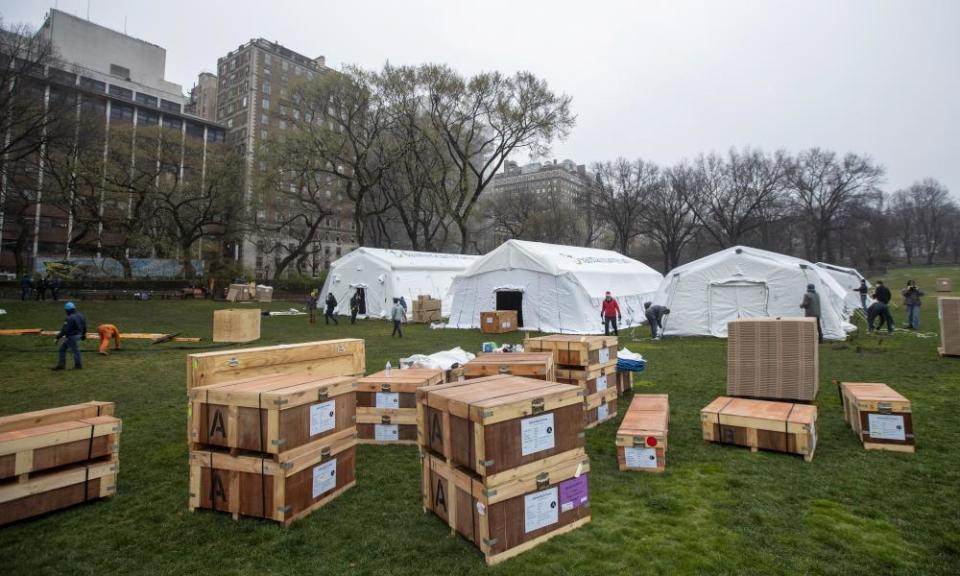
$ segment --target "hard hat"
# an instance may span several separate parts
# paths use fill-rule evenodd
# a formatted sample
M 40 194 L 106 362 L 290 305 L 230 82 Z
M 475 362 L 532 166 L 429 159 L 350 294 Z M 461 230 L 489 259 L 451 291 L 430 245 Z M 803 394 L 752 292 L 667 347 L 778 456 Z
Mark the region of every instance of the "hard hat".
M 68 311 L 72 311 L 76 310 L 76 305 L 72 302 L 66 302 L 64 306 L 64 310 Z

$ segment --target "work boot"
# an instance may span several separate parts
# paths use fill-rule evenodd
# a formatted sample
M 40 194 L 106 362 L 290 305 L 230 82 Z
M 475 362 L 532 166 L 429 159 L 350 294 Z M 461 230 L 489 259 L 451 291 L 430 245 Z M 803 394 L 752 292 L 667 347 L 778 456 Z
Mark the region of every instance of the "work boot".
M 52 371 L 56 371 L 65 370 L 65 366 L 56 366 L 51 368 Z
M 73 370 L 78 370 L 82 369 L 82 366 L 74 366 Z

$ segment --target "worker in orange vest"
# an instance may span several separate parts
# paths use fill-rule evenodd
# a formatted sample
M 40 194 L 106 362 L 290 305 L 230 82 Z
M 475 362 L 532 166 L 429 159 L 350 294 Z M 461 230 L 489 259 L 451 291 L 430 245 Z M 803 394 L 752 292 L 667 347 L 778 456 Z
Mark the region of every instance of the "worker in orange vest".
M 120 333 L 117 327 L 111 324 L 101 324 L 96 328 L 100 338 L 99 354 L 104 355 L 108 355 L 107 351 L 110 339 L 113 338 L 115 346 L 114 347 L 116 351 L 120 351 Z

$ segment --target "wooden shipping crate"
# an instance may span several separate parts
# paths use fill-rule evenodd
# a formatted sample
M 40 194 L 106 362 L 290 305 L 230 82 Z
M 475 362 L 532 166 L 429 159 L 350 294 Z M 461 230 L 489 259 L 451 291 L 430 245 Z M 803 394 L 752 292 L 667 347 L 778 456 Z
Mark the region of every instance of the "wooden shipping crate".
M 438 299 L 433 299 L 429 297 L 420 296 L 412 302 L 412 312 L 419 312 L 440 311 L 442 302 Z
M 960 297 L 938 297 L 938 312 L 940 324 L 941 342 L 941 346 L 939 352 L 941 356 L 960 356 Z
M 190 390 L 190 440 L 195 449 L 214 447 L 278 454 L 301 450 L 306 445 L 345 430 L 353 430 L 355 425 L 357 378 L 352 376 L 319 378 L 306 373 L 258 377 L 197 387 Z
M 223 309 L 214 311 L 213 318 L 213 342 L 236 342 L 240 343 L 253 341 L 260 338 L 261 309 Z
M 331 340 L 191 354 L 187 356 L 187 390 L 195 387 L 268 375 L 291 374 L 308 374 L 318 378 L 334 376 L 362 376 L 365 371 L 365 348 L 363 339 L 340 339 Z
M 631 391 L 633 388 L 634 372 L 630 371 L 617 371 L 616 378 L 618 395 L 622 396 L 626 394 L 627 391 Z
M 500 310 L 496 311 L 480 312 L 481 333 L 506 333 L 515 331 L 519 328 L 518 323 L 518 315 L 516 311 L 512 310 Z
M 583 390 L 574 386 L 508 375 L 499 375 L 422 388 L 417 391 L 418 411 L 418 437 L 422 447 L 443 457 L 453 465 L 460 466 L 485 477 L 491 484 L 510 474 L 512 469 L 552 456 L 582 449 L 584 444 Z
M 91 401 L 84 403 L 58 407 L 36 411 L 14 414 L 0 417 L 0 433 L 28 428 L 35 426 L 41 426 L 100 416 L 110 416 L 114 414 L 114 402 Z
M 615 388 L 609 388 L 601 392 L 587 396 L 584 405 L 585 427 L 589 429 L 617 416 L 617 392 Z
M 421 387 L 435 385 L 443 383 L 443 371 L 439 369 L 411 368 L 401 370 L 381 371 L 357 380 L 357 429 L 360 444 L 417 444 L 417 423 L 416 390 Z
M 115 461 L 96 461 L 62 468 L 39 474 L 21 482 L 13 482 L 0 485 L 0 525 L 43 514 L 89 501 L 115 495 L 119 463 Z
M 429 453 L 424 454 L 422 477 L 423 506 L 446 523 L 451 529 L 476 545 L 484 555 L 487 565 L 493 565 L 531 549 L 550 538 L 573 530 L 589 522 L 591 518 L 588 480 L 590 468 L 589 460 L 582 451 L 564 458 L 552 457 L 523 466 L 499 484 L 490 484 L 481 477 L 451 465 L 441 458 Z
M 119 448 L 120 419 L 110 416 L 94 416 L 94 417 L 29 427 L 0 433 L 0 481 L 14 477 L 23 482 L 39 473 L 52 469 L 94 460 L 116 461 Z
M 529 352 L 536 351 L 554 352 L 556 365 L 566 367 L 592 367 L 605 366 L 616 363 L 618 346 L 618 338 L 614 336 L 597 336 L 556 334 L 532 338 L 527 338 L 524 342 L 524 350 Z
M 190 477 L 189 510 L 194 511 L 199 508 L 227 512 L 237 519 L 242 515 L 269 519 L 279 522 L 285 527 L 328 503 L 355 485 L 356 433 L 352 428 L 311 444 L 295 458 L 281 463 L 266 455 L 231 455 L 223 451 L 207 450 L 193 450 L 190 454 Z
M 803 455 L 807 463 L 813 459 L 817 441 L 816 426 L 817 408 L 811 405 L 736 398 L 721 396 L 701 410 L 701 421 L 704 440 L 750 447 L 755 452 L 760 449 Z
M 727 365 L 727 395 L 763 399 L 787 400 L 811 402 L 815 400 L 819 383 L 819 348 L 815 318 L 748 318 L 728 322 Z
M 912 419 L 912 408 L 909 400 L 885 384 L 875 383 L 852 383 L 844 382 L 838 384 L 843 407 L 845 420 L 857 434 L 867 450 L 880 450 L 915 453 L 915 440 Z
M 952 285 L 952 280 L 949 278 L 936 278 L 936 292 L 950 292 L 953 290 Z
M 665 453 L 667 449 L 667 442 L 669 422 L 669 400 L 667 394 L 637 394 L 633 399 L 625 414 L 617 433 L 616 440 L 618 466 L 621 471 L 631 470 L 650 472 L 663 472 L 665 468 Z
M 444 383 L 456 382 L 465 380 L 465 368 L 461 365 L 459 365 L 444 371 Z
M 618 389 L 616 380 L 617 376 L 616 362 L 605 365 L 598 365 L 591 367 L 557 367 L 556 372 L 556 381 L 562 383 L 576 385 L 587 390 L 589 395 L 604 391 L 609 388 Z
M 553 357 L 551 353 L 538 352 L 532 353 L 525 352 L 521 353 L 481 353 L 464 365 L 464 375 L 468 379 L 501 374 L 508 374 L 551 381 L 556 381 L 556 371 Z

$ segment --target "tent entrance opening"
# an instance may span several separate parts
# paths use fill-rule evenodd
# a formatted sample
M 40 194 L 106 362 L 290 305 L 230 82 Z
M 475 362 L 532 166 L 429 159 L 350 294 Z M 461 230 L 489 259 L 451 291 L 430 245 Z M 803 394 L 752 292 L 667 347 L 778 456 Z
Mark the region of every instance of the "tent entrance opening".
M 359 296 L 359 302 L 358 315 L 367 315 L 366 304 L 366 298 L 365 289 L 361 287 L 356 287 L 356 292 Z
M 768 317 L 767 308 L 768 289 L 765 283 L 740 281 L 736 282 L 711 284 L 709 288 L 709 315 L 710 331 L 714 336 L 727 337 L 727 322 L 741 318 Z
M 512 290 L 501 290 L 496 292 L 496 310 L 513 310 L 517 312 L 518 321 L 518 327 L 524 327 L 522 308 L 522 304 L 523 292 Z

